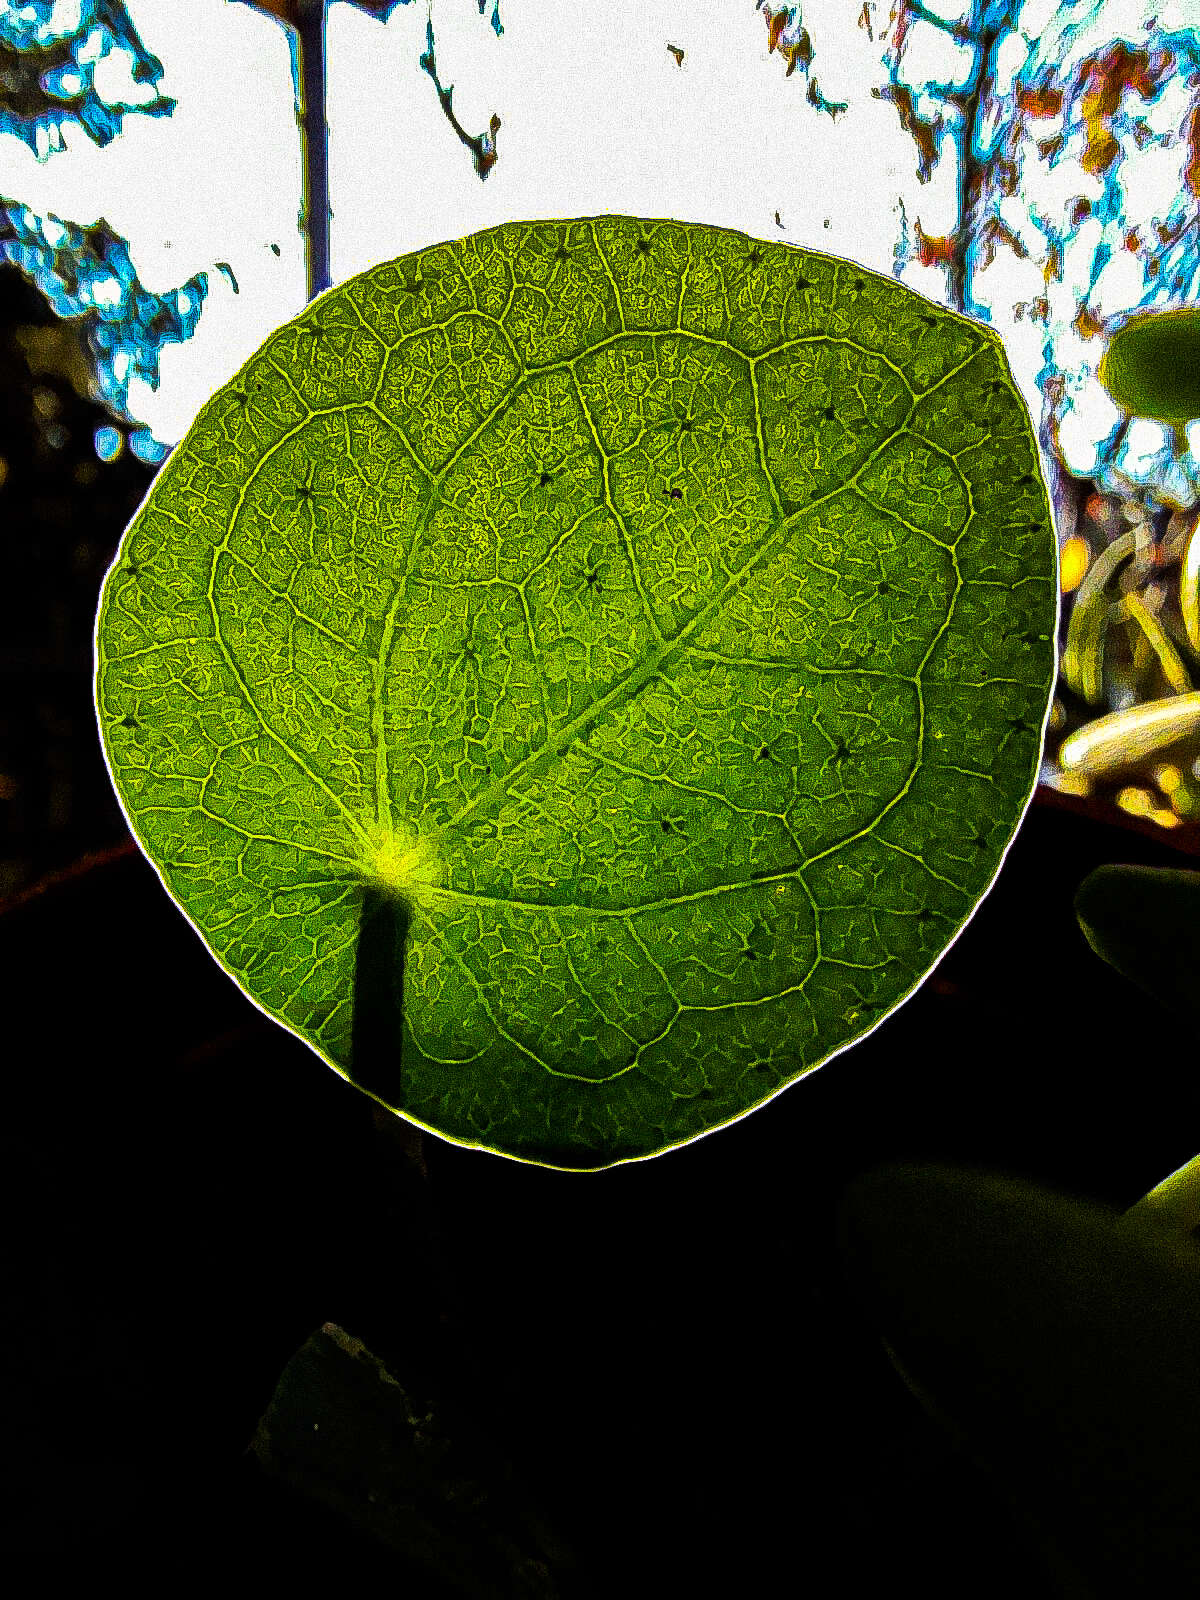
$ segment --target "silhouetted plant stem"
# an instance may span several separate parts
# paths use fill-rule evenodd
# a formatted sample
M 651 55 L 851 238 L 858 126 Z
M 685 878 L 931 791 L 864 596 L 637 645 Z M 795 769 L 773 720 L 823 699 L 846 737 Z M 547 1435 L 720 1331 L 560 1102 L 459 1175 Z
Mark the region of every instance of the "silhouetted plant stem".
M 387 1108 L 404 1105 L 403 1040 L 405 955 L 412 914 L 404 901 L 371 885 L 363 886 L 354 982 L 350 1073 L 353 1081 L 385 1103 L 372 1103 L 375 1126 L 390 1155 L 383 1163 L 381 1205 L 394 1213 L 399 1262 L 409 1304 L 411 1335 L 425 1343 L 429 1369 L 435 1372 L 453 1368 L 457 1382 L 465 1368 L 474 1373 L 463 1334 L 461 1315 L 432 1201 L 422 1131 Z
M 354 982 L 351 1075 L 354 1082 L 394 1107 L 402 1103 L 402 1034 L 405 945 L 411 918 L 406 903 L 370 884 L 363 888 Z
M 328 132 L 326 116 L 326 0 L 296 0 L 294 22 L 297 42 L 296 85 L 302 140 L 303 200 L 304 229 L 307 243 L 307 297 L 309 301 L 330 287 L 330 221 L 328 175 Z

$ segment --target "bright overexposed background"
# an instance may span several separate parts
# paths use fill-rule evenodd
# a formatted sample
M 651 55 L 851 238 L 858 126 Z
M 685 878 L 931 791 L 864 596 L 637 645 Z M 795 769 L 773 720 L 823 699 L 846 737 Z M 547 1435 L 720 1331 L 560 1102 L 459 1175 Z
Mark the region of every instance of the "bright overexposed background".
M 384 20 L 337 0 L 328 9 L 327 34 L 332 273 L 335 283 L 383 259 L 510 219 L 620 212 L 708 221 L 829 249 L 890 272 L 900 230 L 899 196 L 922 214 L 927 231 L 946 232 L 957 214 L 952 172 L 944 166 L 935 185 L 917 186 L 915 151 L 892 106 L 868 92 L 883 83 L 886 16 L 863 27 L 844 0 L 805 6 L 821 92 L 847 111 L 831 115 L 806 101 L 803 77 L 768 48 L 767 17 L 751 0 L 607 0 L 603 6 L 539 0 L 504 7 L 500 34 L 465 1 L 397 3 Z M 162 293 L 207 269 L 210 289 L 193 337 L 162 349 L 160 387 L 133 380 L 129 408 L 164 444 L 178 441 L 201 403 L 304 298 L 300 152 L 288 34 L 274 19 L 237 0 L 126 0 L 142 42 L 164 65 L 160 90 L 178 101 L 169 118 L 126 116 L 122 133 L 103 149 L 68 126 L 64 149 L 42 160 L 12 135 L 0 135 L 0 190 L 38 213 L 87 225 L 102 217 L 127 243 L 145 288 Z M 432 78 L 418 65 L 432 16 L 439 81 L 454 86 L 453 113 L 472 135 L 499 114 L 498 160 L 483 182 L 440 108 Z M 96 87 L 136 100 L 127 57 L 115 51 L 97 66 Z M 941 273 L 914 264 L 905 279 L 940 297 Z M 239 290 L 213 266 L 229 263 Z
M 1111 319 L 1140 305 L 1186 303 L 1198 294 L 1191 125 L 1200 59 L 1200 0 L 864 0 L 810 0 L 774 7 L 766 0 L 484 0 L 399 0 L 382 10 L 331 0 L 327 14 L 331 267 L 335 283 L 381 260 L 507 220 L 617 212 L 700 220 L 829 250 L 895 276 L 938 301 L 955 303 L 946 250 L 962 220 L 966 156 L 983 174 L 979 212 L 968 220 L 961 307 L 998 329 L 1046 453 L 1110 491 L 1142 487 L 1185 507 L 1195 502 L 1196 457 L 1173 455 L 1164 429 L 1141 420 L 1126 428 L 1095 376 Z M 26 206 L 36 233 L 103 220 L 126 243 L 141 285 L 196 326 L 127 370 L 105 386 L 161 445 L 177 443 L 203 401 L 305 298 L 300 151 L 289 31 L 263 10 L 237 0 L 125 0 L 140 42 L 164 67 L 158 85 L 134 82 L 129 53 L 90 43 L 100 99 L 133 108 L 160 92 L 177 101 L 171 116 L 126 115 L 119 136 L 98 147 L 78 124 L 63 124 L 59 150 L 0 131 L 0 198 Z M 442 108 L 432 74 L 421 65 L 430 29 L 436 40 L 436 72 L 468 137 L 500 117 L 496 160 L 484 180 Z M 79 18 L 81 0 L 54 0 L 52 22 L 60 31 Z M 0 0 L 0 15 L 21 15 L 20 0 Z M 203 297 L 185 286 L 205 273 Z

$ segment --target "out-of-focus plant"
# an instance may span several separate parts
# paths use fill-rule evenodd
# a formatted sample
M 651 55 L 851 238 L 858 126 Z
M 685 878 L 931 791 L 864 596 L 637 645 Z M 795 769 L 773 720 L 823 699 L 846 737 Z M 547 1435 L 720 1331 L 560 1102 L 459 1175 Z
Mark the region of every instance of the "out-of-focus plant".
M 1089 781 L 1152 765 L 1156 781 L 1172 795 L 1176 810 L 1186 817 L 1200 814 L 1200 796 L 1171 756 L 1194 756 L 1200 725 L 1200 694 L 1195 688 L 1200 670 L 1200 538 L 1196 515 L 1171 517 L 1159 539 L 1145 497 L 1135 500 L 1135 521 L 1104 545 L 1084 573 L 1071 611 L 1060 669 L 1065 685 L 1090 707 L 1105 702 L 1105 672 L 1114 654 L 1127 656 L 1131 678 L 1143 690 L 1128 703 L 1088 722 L 1064 739 L 1057 756 L 1063 770 Z M 1099 379 L 1127 418 L 1144 418 L 1169 428 L 1173 450 L 1182 454 L 1184 425 L 1200 416 L 1200 385 L 1196 363 L 1200 340 L 1200 309 L 1182 307 L 1136 312 L 1114 331 L 1099 367 Z
M 99 148 L 107 147 L 122 131 L 129 116 L 170 117 L 177 103 L 158 89 L 164 72 L 162 62 L 147 49 L 121 0 L 78 0 L 73 7 L 50 0 L 0 0 L 0 132 L 19 138 L 42 164 L 68 150 L 67 133 L 78 128 Z M 102 218 L 82 224 L 38 212 L 12 195 L 0 195 L 0 261 L 15 265 L 35 282 L 59 317 L 80 321 L 95 378 L 95 394 L 122 423 L 137 421 L 129 406 L 130 385 L 137 378 L 156 389 L 163 345 L 192 337 L 208 291 L 208 274 L 200 271 L 176 288 L 156 295 L 140 281 L 126 243 Z M 166 452 L 143 427 L 130 434 L 131 450 L 149 463 L 160 461 Z M 97 86 L 97 68 L 114 57 L 128 62 L 125 83 L 111 69 Z

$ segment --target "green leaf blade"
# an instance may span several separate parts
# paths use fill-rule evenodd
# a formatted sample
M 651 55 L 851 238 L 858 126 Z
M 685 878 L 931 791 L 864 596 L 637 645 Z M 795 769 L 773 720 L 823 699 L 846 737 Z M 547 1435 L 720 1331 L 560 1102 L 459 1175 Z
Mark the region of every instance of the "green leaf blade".
M 1033 791 L 1052 681 L 1058 600 L 1053 527 L 1033 433 L 996 335 L 855 264 L 701 225 L 603 217 L 502 226 L 383 265 L 319 297 L 206 405 L 131 524 L 106 581 L 97 623 L 97 708 L 109 770 L 135 836 L 214 955 L 257 1004 L 351 1078 L 355 947 L 366 888 L 402 895 L 409 913 L 404 982 L 403 1115 L 447 1138 L 548 1165 L 593 1169 L 658 1153 L 739 1117 L 870 1029 L 916 987 L 990 885 Z

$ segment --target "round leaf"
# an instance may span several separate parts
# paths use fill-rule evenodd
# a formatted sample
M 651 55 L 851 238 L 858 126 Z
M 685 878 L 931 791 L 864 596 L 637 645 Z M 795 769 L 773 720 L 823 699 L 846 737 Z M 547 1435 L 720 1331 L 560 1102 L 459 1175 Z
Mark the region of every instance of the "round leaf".
M 1099 365 L 1098 378 L 1117 405 L 1126 413 L 1178 426 L 1200 416 L 1200 311 L 1191 306 L 1166 310 L 1141 311 L 1130 317 L 1113 335 Z
M 366 891 L 404 903 L 403 1024 L 391 1084 L 376 1059 L 366 1093 L 444 1138 L 557 1167 L 594 1169 L 655 1154 L 734 1120 L 864 1034 L 918 986 L 992 882 L 1034 788 L 1053 677 L 1057 599 L 1055 538 L 1033 432 L 996 334 L 855 263 L 705 225 L 607 217 L 508 224 L 381 265 L 328 292 L 278 332 L 202 410 L 127 530 L 103 588 L 96 635 L 98 718 L 112 778 L 135 836 L 211 952 L 250 997 L 352 1081 L 356 946 Z

